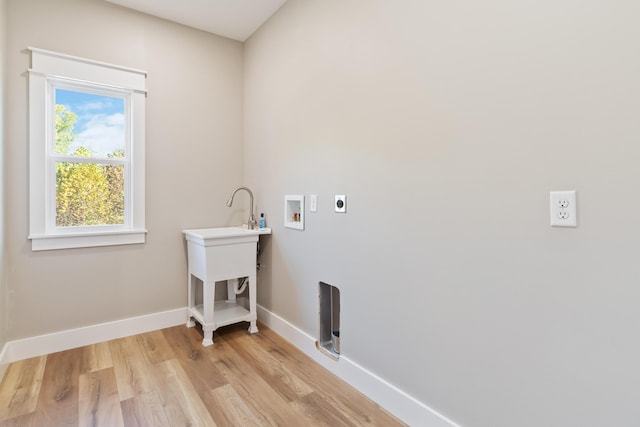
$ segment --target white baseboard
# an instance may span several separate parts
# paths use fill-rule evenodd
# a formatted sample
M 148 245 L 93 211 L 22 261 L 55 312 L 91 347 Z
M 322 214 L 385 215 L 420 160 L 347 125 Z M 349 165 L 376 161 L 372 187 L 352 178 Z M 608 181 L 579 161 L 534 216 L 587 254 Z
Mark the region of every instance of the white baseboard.
M 258 305 L 258 319 L 278 334 L 293 344 L 319 364 L 345 381 L 399 419 L 410 426 L 431 427 L 460 427 L 460 426 L 416 399 L 346 357 L 342 354 L 337 361 L 330 358 L 320 352 L 316 347 L 314 338 L 279 316 Z
M 153 331 L 186 323 L 187 315 L 186 307 L 172 310 L 135 317 L 69 330 L 7 342 L 0 356 L 0 366 L 16 361 L 83 346 L 142 333 Z

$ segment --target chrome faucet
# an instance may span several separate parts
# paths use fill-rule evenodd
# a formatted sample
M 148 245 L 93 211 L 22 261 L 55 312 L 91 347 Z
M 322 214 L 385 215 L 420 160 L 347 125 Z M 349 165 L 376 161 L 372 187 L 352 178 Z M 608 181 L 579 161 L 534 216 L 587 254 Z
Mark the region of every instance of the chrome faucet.
M 254 216 L 253 207 L 253 200 L 254 202 L 253 194 L 249 188 L 244 186 L 240 186 L 235 189 L 226 203 L 227 207 L 231 207 L 234 199 L 235 194 L 240 190 L 244 190 L 247 191 L 250 197 L 250 213 L 247 225 L 248 229 L 257 229 L 257 223 Z

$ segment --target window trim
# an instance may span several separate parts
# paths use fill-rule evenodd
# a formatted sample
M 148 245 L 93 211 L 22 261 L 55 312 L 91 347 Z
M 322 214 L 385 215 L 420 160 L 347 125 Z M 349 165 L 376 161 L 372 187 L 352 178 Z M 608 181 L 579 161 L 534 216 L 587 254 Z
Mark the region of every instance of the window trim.
M 146 235 L 145 221 L 145 122 L 146 72 L 36 48 L 30 47 L 33 66 L 29 69 L 30 151 L 30 233 L 28 237 L 32 242 L 32 251 L 144 243 Z M 124 225 L 79 227 L 52 227 L 56 220 L 50 216 L 51 192 L 51 160 L 49 142 L 54 138 L 53 113 L 51 107 L 54 83 L 60 81 L 79 86 L 92 86 L 116 92 L 126 92 L 130 98 L 130 122 L 129 194 L 129 216 Z

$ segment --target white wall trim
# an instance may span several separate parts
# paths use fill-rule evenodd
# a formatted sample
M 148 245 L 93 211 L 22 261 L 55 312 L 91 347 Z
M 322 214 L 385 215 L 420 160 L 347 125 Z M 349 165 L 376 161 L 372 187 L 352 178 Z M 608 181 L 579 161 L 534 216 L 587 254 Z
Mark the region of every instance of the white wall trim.
M 462 427 L 411 396 L 343 355 L 336 361 L 321 353 L 315 346 L 316 339 L 279 316 L 259 305 L 257 305 L 258 319 L 278 334 L 293 344 L 319 364 L 345 381 L 405 423 L 411 426 L 432 427 Z
M 124 319 L 63 331 L 7 342 L 0 356 L 0 366 L 16 361 L 83 346 L 147 332 L 153 331 L 186 323 L 187 315 L 186 307 L 177 309 Z

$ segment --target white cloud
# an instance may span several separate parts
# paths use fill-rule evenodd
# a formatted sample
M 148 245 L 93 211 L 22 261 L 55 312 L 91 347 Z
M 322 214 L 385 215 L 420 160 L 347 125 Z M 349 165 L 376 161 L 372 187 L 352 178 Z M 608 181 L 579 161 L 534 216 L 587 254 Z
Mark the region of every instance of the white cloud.
M 71 148 L 72 153 L 78 147 L 83 146 L 87 148 L 96 156 L 106 156 L 118 149 L 124 148 L 125 144 L 125 119 L 124 114 L 119 113 L 109 115 L 103 114 L 90 115 L 87 122 L 83 123 L 83 128 L 76 136 Z

